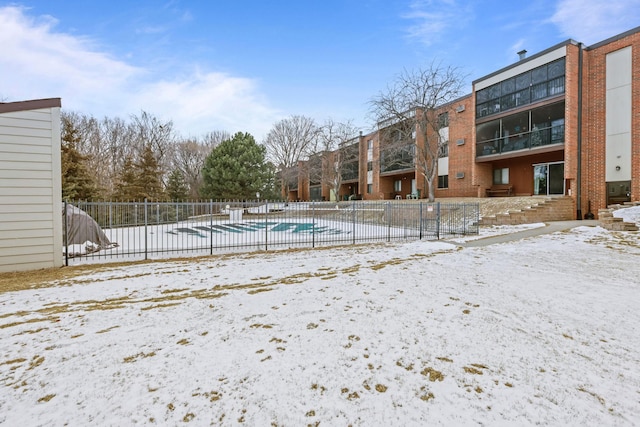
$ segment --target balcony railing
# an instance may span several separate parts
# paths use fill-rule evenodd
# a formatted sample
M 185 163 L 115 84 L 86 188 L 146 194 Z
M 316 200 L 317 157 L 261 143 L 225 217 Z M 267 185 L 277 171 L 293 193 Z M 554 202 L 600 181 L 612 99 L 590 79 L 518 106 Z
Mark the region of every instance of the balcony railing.
M 558 125 L 547 128 L 537 129 L 532 131 L 503 137 L 478 143 L 477 148 L 476 156 L 479 157 L 506 153 L 515 151 L 528 150 L 543 146 L 564 143 L 564 125 Z

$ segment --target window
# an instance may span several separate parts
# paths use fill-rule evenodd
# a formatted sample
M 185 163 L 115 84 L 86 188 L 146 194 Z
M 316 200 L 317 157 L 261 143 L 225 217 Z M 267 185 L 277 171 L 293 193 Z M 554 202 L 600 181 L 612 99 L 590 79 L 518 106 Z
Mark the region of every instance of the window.
M 401 190 L 402 185 L 402 181 L 400 180 L 395 180 L 394 183 L 394 191 L 396 192 L 400 192 Z
M 560 94 L 565 92 L 565 82 L 564 75 L 560 77 L 556 78 L 548 82 L 548 93 L 550 96 L 553 95 Z
M 438 177 L 438 184 L 437 188 L 442 189 L 448 188 L 448 175 L 441 175 L 439 176 Z
M 438 146 L 438 157 L 441 158 L 448 157 L 449 153 L 448 144 L 449 146 L 448 141 L 445 142 Z
M 564 118 L 561 119 L 553 120 L 551 123 L 551 144 L 560 143 L 564 143 Z
M 493 174 L 493 184 L 508 184 L 509 182 L 509 169 L 507 168 L 503 168 L 499 169 L 494 169 Z
M 503 137 L 502 144 L 502 152 L 517 150 L 528 148 L 529 134 L 529 112 L 524 112 L 506 117 L 502 120 L 502 133 Z
M 368 150 L 372 150 L 373 148 L 373 140 L 371 139 L 370 138 L 367 142 L 367 148 Z
M 444 113 L 439 114 L 438 119 L 438 124 L 439 128 L 449 127 L 449 121 L 448 112 L 444 112 Z
M 374 162 L 370 161 L 368 162 L 367 163 L 367 171 L 372 171 L 373 169 L 373 163 Z
M 373 184 L 367 184 L 367 192 L 368 194 L 372 194 L 373 190 Z
M 565 57 L 518 75 L 480 90 L 476 91 L 476 117 L 479 118 L 528 104 L 541 99 L 565 93 L 565 74 L 566 70 Z
M 526 72 L 519 75 L 515 78 L 516 84 L 516 90 L 520 90 L 527 89 L 530 87 L 531 83 L 531 74 L 530 72 Z
M 565 137 L 565 102 L 562 101 L 537 108 L 512 114 L 496 120 L 476 125 L 476 156 L 484 156 L 534 148 L 551 144 L 563 144 Z

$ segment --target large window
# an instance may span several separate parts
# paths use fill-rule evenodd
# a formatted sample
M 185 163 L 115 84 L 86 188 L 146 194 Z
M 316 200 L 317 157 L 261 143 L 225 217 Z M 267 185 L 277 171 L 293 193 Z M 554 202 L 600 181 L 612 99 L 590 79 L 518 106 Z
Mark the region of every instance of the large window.
M 527 146 L 529 135 L 529 111 L 506 117 L 502 120 L 502 133 L 503 137 L 502 144 L 502 152 L 512 151 L 527 148 Z
M 359 167 L 358 162 L 354 161 L 345 162 L 340 169 L 342 180 L 348 181 L 357 179 L 359 175 Z
M 386 172 L 412 168 L 414 167 L 415 144 L 408 144 L 410 145 L 396 146 L 391 146 L 382 151 L 380 157 L 380 172 Z
M 492 155 L 521 150 L 526 150 L 541 146 L 564 143 L 565 127 L 565 103 L 563 101 L 534 109 L 510 115 L 502 118 L 479 124 L 476 128 L 477 156 Z
M 549 97 L 565 93 L 565 57 L 490 86 L 476 92 L 476 117 L 479 118 L 505 111 Z
M 509 169 L 507 168 L 501 168 L 499 169 L 494 169 L 493 174 L 493 184 L 509 184 Z

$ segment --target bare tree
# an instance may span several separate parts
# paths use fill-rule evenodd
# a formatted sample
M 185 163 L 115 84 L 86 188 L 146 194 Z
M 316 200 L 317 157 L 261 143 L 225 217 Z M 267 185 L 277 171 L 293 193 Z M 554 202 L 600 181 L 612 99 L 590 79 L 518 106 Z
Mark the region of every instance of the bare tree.
M 428 198 L 431 202 L 435 199 L 434 186 L 437 174 L 438 158 L 448 141 L 443 130 L 448 124 L 441 114 L 445 105 L 460 96 L 465 79 L 458 68 L 432 63 L 428 68 L 402 72 L 388 88 L 370 101 L 371 111 L 376 118 L 380 131 L 380 140 L 385 163 L 388 165 L 393 163 L 413 165 L 424 178 L 428 187 Z
M 180 171 L 186 182 L 189 188 L 189 197 L 194 199 L 199 197 L 202 184 L 202 170 L 206 157 L 210 154 L 211 150 L 225 140 L 230 138 L 228 133 L 220 131 L 216 131 L 208 134 L 200 141 L 193 139 L 182 140 L 176 144 L 174 154 L 174 168 Z
M 132 127 L 121 118 L 105 118 L 100 122 L 101 134 L 101 141 L 104 151 L 102 158 L 103 166 L 106 170 L 102 179 L 106 181 L 111 192 L 115 192 L 115 186 L 122 169 L 126 158 L 135 156 L 138 150 L 132 143 L 134 133 Z
M 299 161 L 304 160 L 312 153 L 316 151 L 316 144 L 318 132 L 318 127 L 313 119 L 303 116 L 292 116 L 276 123 L 267 135 L 263 143 L 267 150 L 267 157 L 277 168 L 282 181 L 282 189 L 288 193 L 291 180 L 297 176 L 298 166 Z
M 165 183 L 165 177 L 169 172 L 171 168 L 171 162 L 173 155 L 173 149 L 175 145 L 175 138 L 172 121 L 164 122 L 143 110 L 139 116 L 132 116 L 132 125 L 134 132 L 134 143 L 138 151 L 137 156 L 140 157 L 148 143 L 157 161 L 161 175 L 161 181 Z
M 221 130 L 215 130 L 205 134 L 199 141 L 200 144 L 209 148 L 209 152 L 210 151 L 224 141 L 232 138 L 232 136 L 229 132 Z
M 320 157 L 321 161 L 319 170 L 314 168 L 309 171 L 313 175 L 318 174 L 315 180 L 329 187 L 336 199 L 339 199 L 340 193 L 340 188 L 344 179 L 350 179 L 353 175 L 357 176 L 358 171 L 359 149 L 358 129 L 353 125 L 352 121 L 341 122 L 337 122 L 332 119 L 328 119 L 319 129 L 317 147 L 322 155 Z

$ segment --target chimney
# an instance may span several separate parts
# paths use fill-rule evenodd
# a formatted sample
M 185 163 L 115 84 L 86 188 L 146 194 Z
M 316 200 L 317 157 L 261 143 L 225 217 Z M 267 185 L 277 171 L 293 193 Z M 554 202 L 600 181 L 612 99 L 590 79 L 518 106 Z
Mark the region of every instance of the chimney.
M 527 50 L 523 50 L 525 49 L 522 50 L 516 53 L 519 55 L 519 60 L 522 60 L 526 58 L 526 56 Z

